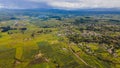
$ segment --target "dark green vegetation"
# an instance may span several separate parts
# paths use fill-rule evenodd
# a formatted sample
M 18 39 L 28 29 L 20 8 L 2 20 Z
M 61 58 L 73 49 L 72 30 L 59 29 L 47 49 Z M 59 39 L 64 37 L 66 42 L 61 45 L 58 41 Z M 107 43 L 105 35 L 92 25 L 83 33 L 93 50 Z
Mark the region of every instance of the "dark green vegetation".
M 64 14 L 64 12 L 60 13 L 56 13 L 56 11 L 54 11 L 55 13 L 46 12 L 42 11 L 43 12 L 33 11 L 27 11 L 23 10 L 25 11 L 18 11 L 2 12 L 1 10 L 0 17 L 0 68 L 120 68 L 120 15 L 118 14 L 103 14 L 105 13 L 99 14 L 91 14 L 87 15 L 85 12 L 85 16 L 82 12 L 82 14 L 77 14 L 77 15 L 71 12 L 69 13 Z

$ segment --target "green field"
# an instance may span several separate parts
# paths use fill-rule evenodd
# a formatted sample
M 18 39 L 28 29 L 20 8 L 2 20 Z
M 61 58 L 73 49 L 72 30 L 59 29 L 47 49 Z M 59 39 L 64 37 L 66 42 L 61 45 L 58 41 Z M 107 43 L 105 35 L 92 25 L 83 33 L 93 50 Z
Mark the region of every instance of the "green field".
M 70 17 L 65 16 L 62 14 L 57 14 L 60 19 L 56 18 L 53 18 L 52 15 L 45 13 L 47 17 L 40 18 L 36 15 L 34 13 L 31 15 L 26 15 L 27 13 L 25 12 L 20 14 L 22 15 L 17 15 L 17 13 L 13 13 L 15 18 L 17 18 L 15 20 L 9 19 L 9 15 L 6 15 L 7 20 L 0 17 L 0 64 L 0 68 L 120 68 L 120 19 L 120 15 L 106 15 L 108 14 L 102 15 L 93 15 L 86 17 L 88 16 L 77 16 L 73 15 Z

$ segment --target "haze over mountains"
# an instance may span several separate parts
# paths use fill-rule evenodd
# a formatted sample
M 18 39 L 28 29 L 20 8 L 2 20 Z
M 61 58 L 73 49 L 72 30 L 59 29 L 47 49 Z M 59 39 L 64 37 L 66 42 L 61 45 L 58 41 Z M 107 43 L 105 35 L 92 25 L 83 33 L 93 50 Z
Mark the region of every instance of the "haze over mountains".
M 58 9 L 54 9 L 48 8 L 50 9 L 46 8 L 40 8 L 26 9 L 8 9 L 2 8 L 4 9 L 0 9 L 0 12 L 4 13 L 2 12 L 15 13 L 17 12 L 20 13 L 28 12 L 28 14 L 32 13 L 36 14 L 37 11 L 38 13 L 41 12 L 47 13 L 51 13 L 56 14 L 54 13 L 58 14 L 56 13 L 63 14 L 71 14 L 75 15 L 73 14 L 78 15 L 87 15 L 100 14 L 120 14 L 120 9 L 116 8 L 100 8 L 88 9 L 84 9 L 70 10 Z

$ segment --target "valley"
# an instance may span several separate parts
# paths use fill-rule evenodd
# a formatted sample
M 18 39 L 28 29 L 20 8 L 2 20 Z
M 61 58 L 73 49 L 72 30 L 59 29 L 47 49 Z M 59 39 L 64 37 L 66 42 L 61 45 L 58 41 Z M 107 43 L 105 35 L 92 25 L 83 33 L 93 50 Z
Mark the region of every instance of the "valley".
M 118 14 L 92 14 L 86 15 L 86 14 L 62 13 L 41 12 L 35 11 L 37 12 L 31 11 L 12 11 L 8 12 L 4 12 L 6 13 L 1 12 L 0 17 L 0 68 L 120 68 L 120 19 L 120 15 Z

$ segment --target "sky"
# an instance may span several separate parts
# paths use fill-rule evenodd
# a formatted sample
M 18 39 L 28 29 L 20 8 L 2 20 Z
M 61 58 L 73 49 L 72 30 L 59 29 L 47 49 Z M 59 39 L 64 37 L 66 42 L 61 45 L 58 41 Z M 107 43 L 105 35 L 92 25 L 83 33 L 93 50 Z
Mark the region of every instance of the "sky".
M 36 8 L 41 8 L 56 9 L 62 9 L 69 10 L 82 9 L 97 8 L 120 8 L 120 0 L 0 0 L 0 8 L 16 9 L 29 9 L 33 8 L 31 9 Z

